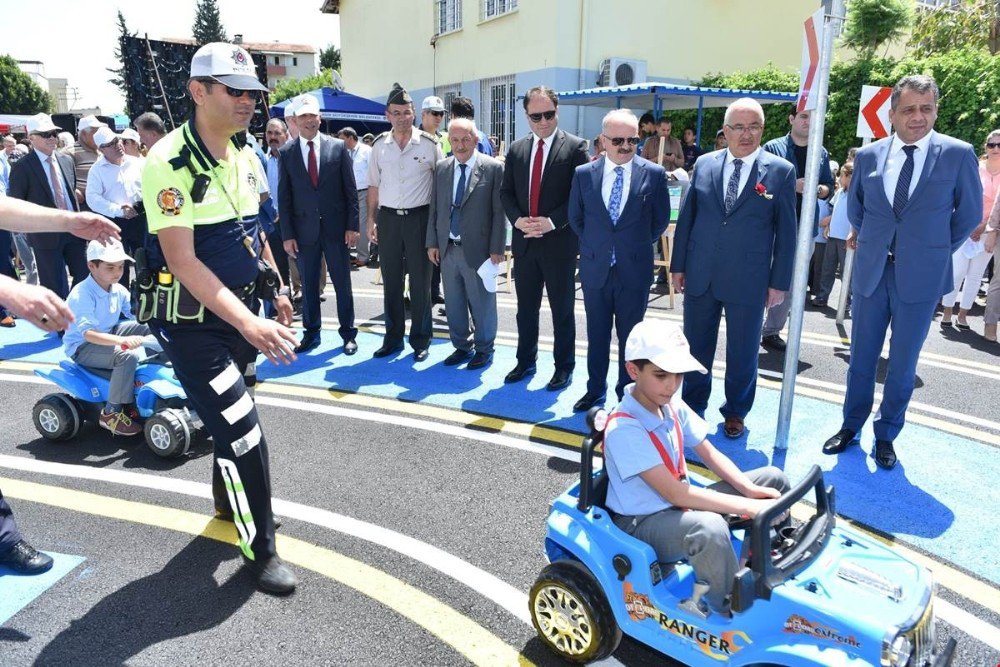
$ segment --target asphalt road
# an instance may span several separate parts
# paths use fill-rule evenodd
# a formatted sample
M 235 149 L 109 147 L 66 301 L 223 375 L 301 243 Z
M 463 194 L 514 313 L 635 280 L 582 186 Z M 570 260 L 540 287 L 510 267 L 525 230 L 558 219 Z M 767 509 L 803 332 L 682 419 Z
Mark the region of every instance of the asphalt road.
M 578 476 L 578 465 L 566 450 L 533 450 L 527 441 L 509 437 L 506 445 L 398 425 L 400 415 L 420 417 L 419 410 L 401 403 L 396 409 L 367 408 L 374 418 L 363 420 L 328 413 L 329 401 L 296 398 L 302 409 L 279 407 L 262 392 L 259 407 L 269 443 L 274 497 L 284 519 L 278 548 L 300 573 L 300 588 L 291 598 L 277 599 L 256 592 L 240 566 L 236 548 L 211 538 L 228 535 L 230 528 L 209 522 L 210 445 L 199 441 L 188 458 L 169 462 L 156 458 L 140 440 L 126 441 L 89 426 L 71 444 L 55 445 L 42 440 L 31 425 L 30 407 L 51 388 L 16 370 L 3 382 L 0 421 L 4 454 L 33 471 L 0 460 L 0 480 L 30 541 L 47 551 L 84 556 L 86 560 L 0 627 L 0 665 L 224 664 L 312 664 L 407 665 L 498 664 L 518 652 L 537 664 L 557 664 L 516 610 L 544 563 L 541 549 L 548 504 Z M 968 424 L 961 414 L 997 419 L 977 412 L 998 386 L 997 345 L 990 350 L 969 332 L 942 335 L 934 323 L 914 399 L 947 423 Z M 847 353 L 829 313 L 807 312 L 800 381 L 843 385 Z M 1000 665 L 1000 653 L 960 628 L 939 620 L 939 643 L 954 635 L 960 642 L 955 665 Z M 370 283 L 376 272 L 364 269 L 354 274 L 358 319 L 377 322 L 381 311 L 380 288 Z M 938 595 L 998 632 L 999 614 L 944 588 Z M 662 656 L 626 638 L 614 657 L 625 665 L 662 664 Z M 515 333 L 513 298 L 501 292 L 500 331 Z M 650 306 L 662 316 L 680 317 L 680 298 L 672 311 L 658 295 Z M 762 353 L 762 368 L 780 372 L 780 355 Z M 578 299 L 578 343 L 584 343 L 582 297 Z M 332 292 L 324 307 L 324 316 L 335 317 Z M 543 312 L 542 337 L 552 334 Z M 989 426 L 976 425 L 985 432 L 1000 435 Z

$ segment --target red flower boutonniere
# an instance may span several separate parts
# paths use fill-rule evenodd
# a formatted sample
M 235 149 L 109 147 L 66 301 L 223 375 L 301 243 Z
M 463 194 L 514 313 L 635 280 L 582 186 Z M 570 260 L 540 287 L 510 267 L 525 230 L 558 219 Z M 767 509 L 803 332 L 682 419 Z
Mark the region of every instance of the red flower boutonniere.
M 757 183 L 755 187 L 755 191 L 759 196 L 763 197 L 768 200 L 772 200 L 773 195 L 767 191 L 766 187 L 761 183 Z

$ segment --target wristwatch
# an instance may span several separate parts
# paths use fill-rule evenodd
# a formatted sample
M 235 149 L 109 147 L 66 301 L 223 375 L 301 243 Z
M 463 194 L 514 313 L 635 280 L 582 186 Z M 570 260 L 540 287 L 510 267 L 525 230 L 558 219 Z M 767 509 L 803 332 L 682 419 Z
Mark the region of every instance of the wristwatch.
M 289 286 L 282 286 L 278 291 L 277 296 L 291 297 L 291 290 Z

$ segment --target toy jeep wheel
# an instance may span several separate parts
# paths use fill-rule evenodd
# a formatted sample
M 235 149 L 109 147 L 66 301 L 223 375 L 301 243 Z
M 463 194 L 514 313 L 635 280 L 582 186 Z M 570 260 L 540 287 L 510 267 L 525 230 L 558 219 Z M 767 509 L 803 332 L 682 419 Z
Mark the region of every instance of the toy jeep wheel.
M 545 567 L 532 587 L 529 596 L 529 607 L 533 624 L 540 638 L 555 652 L 565 659 L 577 663 L 584 663 L 603 659 L 615 651 L 622 636 L 606 598 L 599 584 L 585 567 L 573 561 L 557 561 Z
M 32 413 L 34 425 L 42 437 L 51 441 L 65 441 L 75 436 L 79 431 L 82 420 L 80 410 L 73 398 L 66 394 L 48 394 L 35 404 Z
M 144 433 L 147 444 L 156 455 L 165 458 L 173 458 L 183 455 L 188 451 L 191 441 L 191 434 L 185 416 L 181 411 L 174 409 L 165 409 L 151 416 L 145 422 Z

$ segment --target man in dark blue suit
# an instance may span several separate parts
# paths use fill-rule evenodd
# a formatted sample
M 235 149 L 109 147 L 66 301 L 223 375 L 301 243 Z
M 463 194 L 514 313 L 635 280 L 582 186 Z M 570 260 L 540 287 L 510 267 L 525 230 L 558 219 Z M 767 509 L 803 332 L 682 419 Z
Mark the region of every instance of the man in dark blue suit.
M 684 331 L 696 359 L 708 369 L 713 366 L 721 313 L 725 309 L 727 329 L 725 392 L 727 401 L 719 408 L 725 419 L 724 434 L 732 439 L 743 436 L 745 419 L 754 402 L 760 336 L 764 309 L 780 303 L 789 288 L 793 270 L 796 230 L 795 207 L 795 168 L 790 162 L 761 150 L 760 142 L 764 127 L 764 113 L 758 102 L 744 97 L 732 103 L 726 111 L 724 129 L 729 148 L 704 155 L 697 160 L 689 191 L 679 215 L 670 267 L 675 290 L 684 293 Z M 711 393 L 711 374 L 690 373 L 685 376 L 683 400 L 702 417 Z
M 280 174 L 278 192 L 279 223 L 285 251 L 298 262 L 302 285 L 304 335 L 296 352 L 303 353 L 320 345 L 321 320 L 319 288 L 322 256 L 325 258 L 336 294 L 339 329 L 345 354 L 352 355 L 357 351 L 349 249 L 357 240 L 359 227 L 359 207 L 351 158 L 342 141 L 319 134 L 320 121 L 319 108 L 315 98 L 308 96 L 297 106 L 296 115 L 300 136 L 280 149 Z
M 848 216 L 853 228 L 847 243 L 856 249 L 853 278 L 852 344 L 841 430 L 823 445 L 824 454 L 838 454 L 855 441 L 873 406 L 876 372 L 888 327 L 892 329 L 883 397 L 874 423 L 875 445 L 873 455 L 878 466 L 889 470 L 898 462 L 893 444 L 904 424 L 906 410 L 914 387 L 917 360 L 938 300 L 953 289 L 952 256 L 982 219 L 982 190 L 975 151 L 970 145 L 934 131 L 939 91 L 933 79 L 925 75 L 904 76 L 892 90 L 889 115 L 895 134 L 861 149 L 855 157 L 853 178 L 848 194 Z
M 569 225 L 580 239 L 580 274 L 587 320 L 588 356 L 588 380 L 586 393 L 574 406 L 574 411 L 584 411 L 604 400 L 606 393 L 612 323 L 616 326 L 619 341 L 617 395 L 620 401 L 625 386 L 630 380 L 625 369 L 624 345 L 632 328 L 644 318 L 652 279 L 654 243 L 665 230 L 670 214 L 670 203 L 664 168 L 635 155 L 638 141 L 638 118 L 628 109 L 608 112 L 602 123 L 602 142 L 606 147 L 606 156 L 575 169 L 568 207 Z

